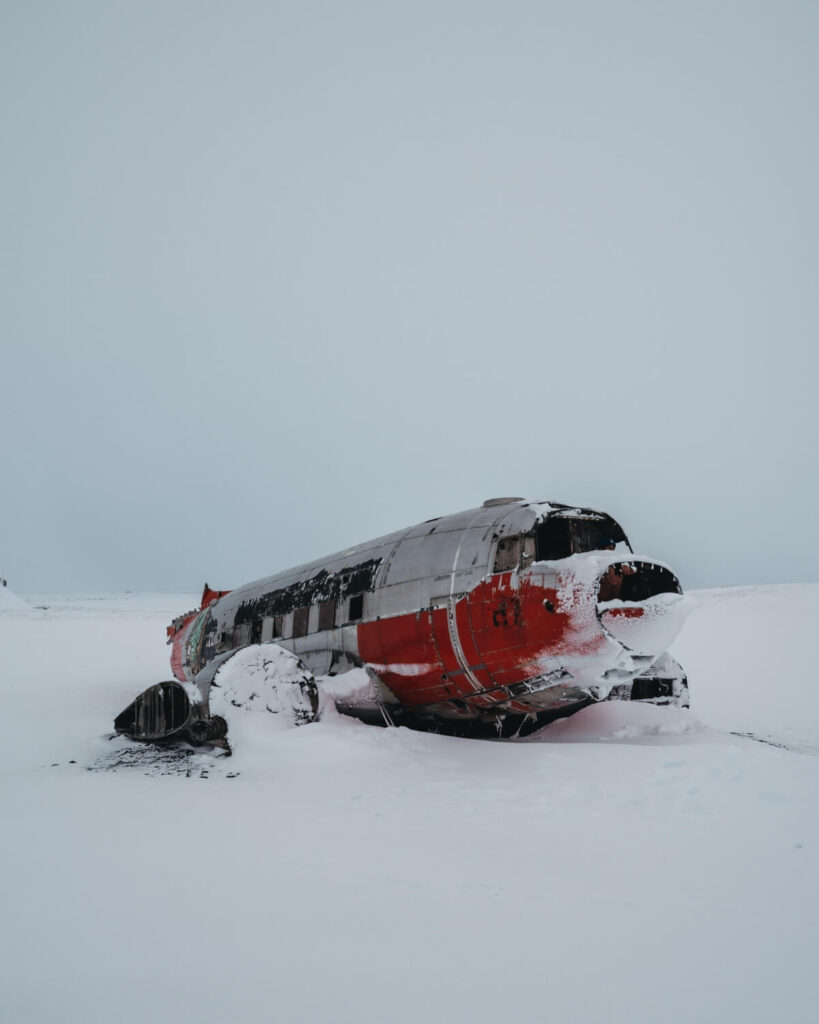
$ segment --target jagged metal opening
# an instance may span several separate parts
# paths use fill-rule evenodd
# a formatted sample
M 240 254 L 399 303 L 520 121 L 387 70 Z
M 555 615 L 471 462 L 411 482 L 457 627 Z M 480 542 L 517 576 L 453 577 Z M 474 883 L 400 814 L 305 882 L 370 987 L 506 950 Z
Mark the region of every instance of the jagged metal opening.
M 674 695 L 674 680 L 670 678 L 653 677 L 639 677 L 634 680 L 631 691 L 631 700 L 657 700 L 665 698 L 670 701 Z
M 187 723 L 191 713 L 191 702 L 185 690 L 178 682 L 168 681 L 154 685 L 142 693 L 115 718 L 114 725 L 116 731 L 137 739 L 156 739 L 169 736 L 181 730 Z
M 678 579 L 671 571 L 664 567 L 653 563 L 626 561 L 612 564 L 601 579 L 598 594 L 598 601 L 617 599 L 627 602 L 639 602 L 664 593 L 683 593 Z

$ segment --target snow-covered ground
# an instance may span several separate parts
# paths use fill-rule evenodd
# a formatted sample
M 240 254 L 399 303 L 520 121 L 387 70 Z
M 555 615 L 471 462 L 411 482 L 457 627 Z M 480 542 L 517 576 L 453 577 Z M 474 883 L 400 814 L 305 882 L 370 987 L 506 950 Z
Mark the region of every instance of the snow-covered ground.
M 0 612 L 10 610 L 19 611 L 28 609 L 26 602 L 13 592 L 4 584 L 0 582 Z
M 690 673 L 692 711 L 615 704 L 593 707 L 522 742 L 482 742 L 365 726 L 325 710 L 321 723 L 291 730 L 270 714 L 246 712 L 230 724 L 235 755 L 154 756 L 151 749 L 110 737 L 113 717 L 145 686 L 170 676 L 163 630 L 173 616 L 197 604 L 194 595 L 27 597 L 32 609 L 0 609 L 0 907 L 0 1020 L 9 1024 L 196 1021 L 371 1022 L 808 1022 L 817 1012 L 819 935 L 819 690 L 814 643 L 819 625 L 819 584 L 699 591 L 697 608 L 672 650 Z

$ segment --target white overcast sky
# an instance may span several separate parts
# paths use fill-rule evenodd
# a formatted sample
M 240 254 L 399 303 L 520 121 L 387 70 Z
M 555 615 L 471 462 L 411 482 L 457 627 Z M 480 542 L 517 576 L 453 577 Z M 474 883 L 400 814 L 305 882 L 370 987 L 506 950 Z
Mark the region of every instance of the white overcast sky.
M 819 2 L 786 0 L 410 2 L 153 2 L 0 0 L 0 430 L 0 572 L 17 591 L 228 587 L 424 519 L 508 493 L 589 505 L 615 514 L 639 550 L 671 563 L 686 586 L 819 579 L 816 403 L 819 326 Z

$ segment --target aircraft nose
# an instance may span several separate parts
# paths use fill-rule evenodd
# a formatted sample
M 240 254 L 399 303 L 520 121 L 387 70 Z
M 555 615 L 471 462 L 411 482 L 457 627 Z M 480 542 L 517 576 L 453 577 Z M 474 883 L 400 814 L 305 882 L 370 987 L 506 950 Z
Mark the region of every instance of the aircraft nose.
M 607 634 L 634 654 L 657 656 L 665 651 L 678 634 L 685 619 L 693 607 L 693 599 L 684 596 L 676 576 L 664 567 L 649 562 L 632 561 L 611 563 L 600 579 L 597 610 L 600 621 Z

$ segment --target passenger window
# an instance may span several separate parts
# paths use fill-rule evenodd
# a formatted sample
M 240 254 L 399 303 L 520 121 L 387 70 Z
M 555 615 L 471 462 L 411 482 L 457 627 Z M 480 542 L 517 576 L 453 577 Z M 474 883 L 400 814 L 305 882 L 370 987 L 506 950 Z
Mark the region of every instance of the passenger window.
M 239 648 L 248 645 L 250 639 L 251 623 L 244 623 L 233 627 L 233 648 Z
M 250 643 L 253 644 L 260 644 L 262 637 L 262 629 L 263 623 L 261 619 L 257 619 L 252 624 L 251 628 Z
M 363 616 L 363 602 L 364 598 L 363 593 L 350 598 L 349 607 L 349 621 L 355 621 L 360 620 Z
M 525 569 L 535 561 L 535 538 L 533 534 L 522 537 L 521 569 Z
M 518 566 L 520 555 L 520 537 L 501 538 L 498 542 L 493 569 L 494 573 L 515 570 Z
M 293 616 L 292 637 L 300 637 L 306 635 L 308 631 L 308 626 L 310 607 L 306 606 L 294 610 Z
M 336 604 L 335 599 L 331 599 L 320 602 L 319 606 L 318 621 L 318 631 L 332 630 L 335 626 Z
M 279 638 L 283 636 L 283 615 L 275 615 L 273 618 L 273 625 L 272 638 Z

